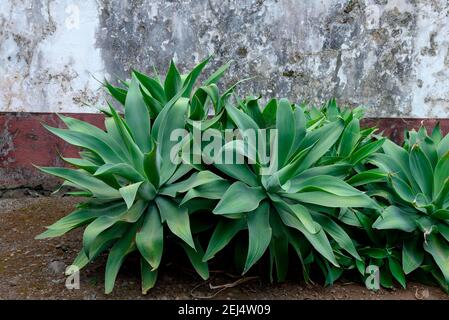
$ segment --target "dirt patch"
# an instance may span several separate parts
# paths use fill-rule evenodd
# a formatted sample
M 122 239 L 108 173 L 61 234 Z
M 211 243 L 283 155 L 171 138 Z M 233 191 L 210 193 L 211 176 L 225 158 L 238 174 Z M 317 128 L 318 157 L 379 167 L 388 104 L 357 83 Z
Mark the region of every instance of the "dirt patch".
M 0 199 L 0 299 L 190 299 L 202 297 L 225 299 L 395 299 L 448 299 L 447 295 L 438 288 L 409 282 L 408 289 L 382 290 L 375 292 L 368 291 L 362 284 L 340 282 L 331 287 L 324 288 L 318 285 L 310 286 L 293 281 L 273 285 L 256 278 L 252 278 L 234 287 L 218 292 L 218 289 L 210 289 L 210 285 L 217 286 L 234 282 L 239 279 L 223 272 L 213 272 L 211 279 L 207 282 L 203 281 L 186 265 L 167 262 L 160 275 L 157 286 L 146 296 L 141 296 L 139 274 L 137 260 L 131 259 L 126 260 L 119 274 L 114 291 L 111 295 L 104 295 L 103 281 L 105 257 L 101 257 L 81 271 L 80 290 L 68 290 L 65 286 L 64 270 L 73 260 L 80 248 L 82 232 L 78 230 L 62 237 L 50 240 L 34 240 L 35 236 L 44 230 L 42 226 L 49 225 L 72 210 L 78 199 L 54 197 L 41 197 L 37 198 Z

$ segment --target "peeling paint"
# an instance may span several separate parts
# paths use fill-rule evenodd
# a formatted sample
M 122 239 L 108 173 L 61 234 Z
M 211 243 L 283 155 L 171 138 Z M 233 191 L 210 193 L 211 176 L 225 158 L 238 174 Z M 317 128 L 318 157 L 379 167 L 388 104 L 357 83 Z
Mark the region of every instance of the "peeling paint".
M 257 77 L 239 86 L 239 94 L 285 97 L 297 102 L 306 101 L 318 104 L 335 95 L 340 103 L 352 106 L 366 105 L 369 117 L 449 117 L 449 4 L 447 0 L 330 0 L 308 1 L 284 0 L 182 0 L 174 1 L 152 0 L 60 0 L 3 0 L 0 9 L 0 111 L 73 112 L 91 112 L 97 109 L 85 107 L 85 103 L 96 106 L 102 102 L 102 94 L 98 84 L 91 74 L 100 79 L 104 76 L 126 78 L 133 67 L 150 73 L 153 65 L 159 70 L 164 70 L 173 56 L 184 71 L 210 54 L 214 54 L 213 68 L 232 59 L 234 63 L 225 81 L 226 86 L 251 75 Z M 74 14 L 79 13 L 79 26 L 73 28 Z
M 0 164 L 1 162 L 3 167 L 4 166 L 8 163 L 14 162 L 14 158 L 12 156 L 15 149 L 13 141 L 17 134 L 17 130 L 11 131 L 9 127 L 9 123 L 11 119 L 5 119 L 2 130 L 0 132 Z
M 0 35 L 0 100 L 0 111 L 13 111 L 54 112 L 68 111 L 93 112 L 97 109 L 85 107 L 81 101 L 97 103 L 100 91 L 98 82 L 91 75 L 103 76 L 105 72 L 99 50 L 95 48 L 95 33 L 98 22 L 97 5 L 95 1 L 55 1 L 49 0 L 22 1 L 8 0 L 1 3 L 0 10 L 0 25 L 3 31 Z M 76 3 L 80 10 L 79 23 L 76 28 L 70 28 L 67 19 L 71 16 L 66 11 L 72 3 Z

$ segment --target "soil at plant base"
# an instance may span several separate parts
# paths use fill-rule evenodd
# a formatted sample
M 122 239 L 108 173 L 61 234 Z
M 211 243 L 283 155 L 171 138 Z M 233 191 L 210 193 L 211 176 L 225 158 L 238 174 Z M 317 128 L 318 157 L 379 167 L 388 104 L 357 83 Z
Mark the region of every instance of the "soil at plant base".
M 80 249 L 82 233 L 79 229 L 59 238 L 47 240 L 34 240 L 35 236 L 44 230 L 43 226 L 49 225 L 72 210 L 75 204 L 80 199 L 63 197 L 50 197 L 35 195 L 37 198 L 27 197 L 12 199 L 0 199 L 0 299 L 199 299 L 203 298 L 226 299 L 402 299 L 449 299 L 447 295 L 437 287 L 427 286 L 409 282 L 407 289 L 381 290 L 374 292 L 367 290 L 362 284 L 338 282 L 334 286 L 325 288 L 319 285 L 307 285 L 292 281 L 281 284 L 271 284 L 257 278 L 240 278 L 221 272 L 213 272 L 210 281 L 204 281 L 185 265 L 166 263 L 159 277 L 157 285 L 148 295 L 141 295 L 137 260 L 126 260 L 119 274 L 114 291 L 109 295 L 104 294 L 103 279 L 105 259 L 103 255 L 80 272 L 80 289 L 68 290 L 65 285 L 66 279 L 64 275 L 65 268 L 72 262 Z M 235 284 L 228 288 L 227 284 Z

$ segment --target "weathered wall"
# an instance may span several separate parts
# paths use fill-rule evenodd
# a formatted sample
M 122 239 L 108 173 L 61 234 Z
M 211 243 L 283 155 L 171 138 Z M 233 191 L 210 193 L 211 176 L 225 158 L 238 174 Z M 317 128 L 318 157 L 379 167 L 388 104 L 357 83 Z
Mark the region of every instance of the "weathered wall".
M 449 2 L 445 0 L 182 0 L 175 1 L 153 0 L 1 0 L 0 9 L 0 111 L 75 112 L 92 112 L 96 109 L 87 107 L 85 103 L 97 105 L 102 101 L 98 82 L 92 77 L 115 76 L 126 77 L 132 67 L 150 72 L 152 64 L 163 71 L 172 55 L 184 67 L 190 67 L 209 54 L 215 54 L 214 66 L 232 59 L 236 60 L 226 80 L 228 84 L 238 79 L 253 76 L 258 78 L 241 86 L 240 93 L 274 96 L 286 96 L 296 101 L 308 100 L 317 103 L 335 95 L 341 103 L 353 105 L 365 104 L 371 116 L 449 117 Z

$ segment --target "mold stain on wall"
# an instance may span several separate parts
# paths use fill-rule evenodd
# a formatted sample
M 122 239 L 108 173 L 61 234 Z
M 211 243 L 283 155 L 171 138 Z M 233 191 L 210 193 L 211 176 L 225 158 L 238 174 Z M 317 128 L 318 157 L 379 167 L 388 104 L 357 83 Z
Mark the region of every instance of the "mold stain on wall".
M 96 109 L 85 107 L 86 103 L 96 106 L 102 101 L 101 85 L 91 76 L 127 79 L 132 68 L 150 72 L 153 66 L 164 71 L 173 56 L 184 71 L 210 54 L 214 55 L 211 69 L 230 60 L 234 60 L 224 84 L 229 85 L 240 79 L 255 76 L 253 80 L 243 83 L 238 89 L 240 94 L 287 97 L 296 102 L 306 101 L 318 104 L 335 95 L 341 104 L 367 106 L 368 116 L 391 117 L 449 117 L 449 3 L 445 0 L 334 0 L 306 1 L 284 0 L 171 0 L 94 0 L 82 1 L 6 0 L 0 10 L 0 69 L 5 75 L 0 80 L 0 109 L 4 111 L 51 111 L 92 112 Z M 67 19 L 73 18 L 74 10 L 72 6 L 79 8 L 79 28 L 67 28 Z

